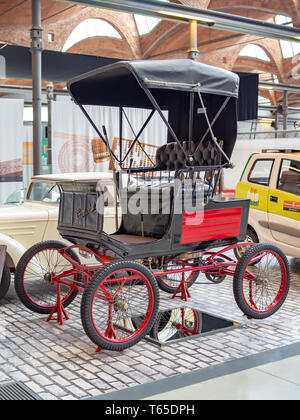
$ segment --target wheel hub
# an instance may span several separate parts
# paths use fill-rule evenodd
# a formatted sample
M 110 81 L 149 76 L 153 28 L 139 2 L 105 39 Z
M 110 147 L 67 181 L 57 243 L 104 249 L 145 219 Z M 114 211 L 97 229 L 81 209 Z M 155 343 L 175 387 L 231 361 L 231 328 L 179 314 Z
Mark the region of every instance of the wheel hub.
M 259 277 L 255 279 L 256 284 L 258 285 L 262 285 L 267 286 L 269 283 L 269 279 L 267 278 Z
M 114 303 L 114 307 L 115 311 L 116 311 L 120 310 L 124 312 L 125 311 L 127 311 L 129 307 L 128 302 L 124 301 L 126 300 L 120 299 L 116 299 Z
M 49 281 L 47 282 L 51 282 L 52 278 L 51 273 L 46 273 L 44 276 L 44 280 Z

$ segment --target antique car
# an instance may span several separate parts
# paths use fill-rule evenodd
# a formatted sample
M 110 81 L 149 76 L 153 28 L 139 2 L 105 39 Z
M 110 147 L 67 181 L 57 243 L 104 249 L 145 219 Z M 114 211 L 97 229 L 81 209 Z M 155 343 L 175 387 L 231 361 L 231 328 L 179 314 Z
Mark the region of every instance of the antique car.
M 300 247 L 299 243 L 300 233 L 300 150 L 278 149 L 270 149 L 252 155 L 249 160 L 246 166 L 236 189 L 236 198 L 248 198 L 250 201 L 250 210 L 247 231 L 247 241 L 252 243 L 265 242 L 270 242 L 276 244 L 289 256 L 300 258 Z M 236 252 L 238 258 L 246 248 L 238 248 Z
M 278 311 L 287 297 L 290 281 L 290 269 L 286 256 L 279 247 L 271 244 L 253 244 L 238 262 L 231 257 L 231 251 L 243 245 L 247 231 L 250 200 L 246 198 L 234 198 L 226 201 L 216 198 L 221 172 L 232 167 L 231 158 L 237 136 L 237 101 L 240 81 L 236 74 L 188 59 L 169 59 L 171 60 L 125 61 L 100 68 L 71 80 L 68 85 L 69 92 L 106 146 L 109 153 L 115 188 L 115 231 L 107 234 L 103 228 L 106 198 L 105 192 L 92 177 L 81 181 L 63 179 L 57 183 L 60 191 L 60 204 L 58 231 L 67 243 L 56 241 L 44 241 L 36 244 L 23 255 L 18 264 L 15 277 L 16 293 L 25 306 L 35 312 L 48 315 L 47 321 L 56 320 L 61 326 L 68 315 L 66 310 L 79 292 L 83 293 L 81 303 L 81 319 L 84 330 L 98 350 L 121 351 L 138 343 L 152 330 L 158 316 L 160 294 L 159 289 L 170 298 L 187 300 L 191 296 L 190 289 L 200 275 L 213 284 L 221 283 L 228 276 L 233 277 L 234 298 L 241 311 L 249 318 L 264 319 Z M 160 139 L 161 143 L 152 166 L 142 167 L 134 159 L 126 160 L 135 146 L 143 149 L 139 138 L 156 112 L 168 129 L 168 137 Z M 112 150 L 105 123 L 100 128 L 94 123 L 87 106 L 114 106 L 120 108 L 119 148 Z M 122 142 L 123 117 L 128 107 L 148 109 L 148 115 L 129 149 L 124 153 Z M 77 252 L 93 255 L 98 262 L 97 266 L 83 263 L 79 260 Z M 120 208 L 122 212 L 120 225 L 118 217 Z
M 91 173 L 63 174 L 63 176 L 58 174 L 38 176 L 32 178 L 26 193 L 24 203 L 16 205 L 6 205 L 0 207 L 0 243 L 7 246 L 7 254 L 6 259 L 9 269 L 13 272 L 17 265 L 19 260 L 26 250 L 38 242 L 45 240 L 62 240 L 57 228 L 59 208 L 60 193 L 57 184 L 58 181 L 64 179 L 75 180 L 84 180 L 86 177 L 93 178 L 97 181 L 104 179 L 107 186 L 112 189 L 113 178 L 110 174 L 96 172 L 98 173 Z M 105 217 L 105 228 L 109 234 L 114 230 L 114 220 L 113 211 L 107 206 Z

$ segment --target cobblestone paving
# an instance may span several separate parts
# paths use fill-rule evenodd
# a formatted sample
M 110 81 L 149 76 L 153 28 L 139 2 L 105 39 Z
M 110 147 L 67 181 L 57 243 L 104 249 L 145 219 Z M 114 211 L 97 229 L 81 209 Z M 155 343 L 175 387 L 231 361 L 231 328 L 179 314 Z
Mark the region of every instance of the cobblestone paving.
M 262 321 L 256 321 L 245 319 L 235 303 L 232 290 L 232 279 L 228 278 L 220 285 L 206 284 L 197 284 L 192 287 L 192 299 L 188 302 L 188 306 L 241 323 L 241 327 L 212 335 L 188 340 L 161 348 L 145 340 L 133 347 L 121 353 L 107 352 L 96 353 L 94 345 L 86 336 L 81 325 L 79 308 L 80 295 L 68 310 L 70 318 L 61 328 L 55 321 L 46 323 L 43 315 L 36 314 L 28 310 L 18 301 L 12 285 L 7 296 L 0 304 L 0 384 L 12 381 L 20 381 L 43 399 L 67 400 L 72 399 L 84 399 L 93 396 L 143 384 L 175 375 L 207 367 L 294 343 L 300 341 L 300 264 L 293 260 L 292 265 L 293 271 L 291 288 L 287 301 L 279 312 L 269 319 Z M 170 295 L 161 292 L 161 306 L 166 308 L 170 306 L 182 307 L 182 300 L 171 301 Z M 198 283 L 205 279 L 199 278 Z

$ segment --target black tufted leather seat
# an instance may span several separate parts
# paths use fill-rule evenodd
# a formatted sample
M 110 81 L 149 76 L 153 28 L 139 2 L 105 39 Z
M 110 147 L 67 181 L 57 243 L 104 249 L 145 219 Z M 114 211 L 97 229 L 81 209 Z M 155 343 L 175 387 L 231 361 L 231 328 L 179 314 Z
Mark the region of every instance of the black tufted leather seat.
M 163 183 L 156 186 L 151 185 L 138 188 L 141 202 L 141 208 L 145 207 L 145 211 L 140 211 L 135 214 L 131 213 L 128 204 L 133 196 L 138 192 L 135 189 L 126 191 L 126 197 L 127 203 L 124 202 L 122 207 L 128 210 L 123 216 L 123 226 L 126 233 L 130 235 L 140 236 L 144 235 L 148 237 L 161 238 L 167 231 L 170 221 L 170 211 L 174 196 L 174 187 L 171 182 L 165 185 Z M 214 166 L 220 164 L 220 153 L 216 145 L 211 142 L 204 142 L 198 147 L 199 143 L 191 143 L 191 153 L 189 153 L 189 142 L 182 142 L 184 152 L 178 144 L 174 143 L 169 143 L 159 148 L 157 152 L 156 159 L 157 160 L 155 169 L 160 170 L 168 170 L 172 171 L 186 168 L 190 166 Z M 152 200 L 156 196 L 156 204 L 154 203 L 158 210 L 157 214 L 152 214 L 148 212 L 151 207 L 150 196 Z M 169 195 L 170 201 L 166 204 L 164 192 L 169 187 Z M 193 162 L 189 162 L 188 157 L 195 154 Z M 206 190 L 203 194 L 208 194 L 211 190 Z
M 181 148 L 176 142 L 172 143 L 169 143 L 161 147 L 157 151 L 156 158 L 157 170 L 174 170 L 183 169 L 189 166 L 211 166 L 220 164 L 220 153 L 216 145 L 211 142 L 203 142 L 198 149 L 199 143 L 191 143 L 190 155 L 195 155 L 193 161 L 189 162 L 188 158 L 189 154 L 189 142 L 181 142 L 183 150 Z

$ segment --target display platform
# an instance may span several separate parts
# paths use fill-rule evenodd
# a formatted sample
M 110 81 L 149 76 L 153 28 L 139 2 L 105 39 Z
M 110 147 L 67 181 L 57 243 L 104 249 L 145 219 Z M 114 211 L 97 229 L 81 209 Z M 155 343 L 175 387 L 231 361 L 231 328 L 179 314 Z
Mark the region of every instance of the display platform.
M 160 311 L 157 320 L 150 332 L 145 338 L 148 341 L 161 347 L 191 339 L 201 338 L 210 335 L 214 335 L 221 332 L 229 331 L 240 326 L 240 324 L 234 321 L 203 312 L 198 309 L 187 307 L 178 307 L 167 310 Z

